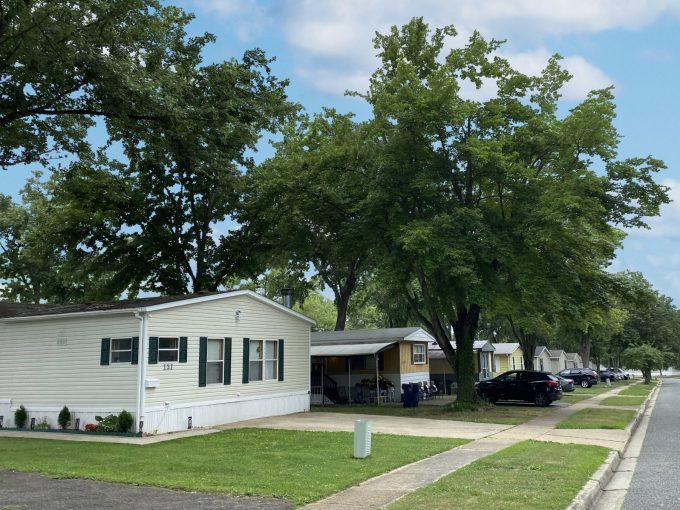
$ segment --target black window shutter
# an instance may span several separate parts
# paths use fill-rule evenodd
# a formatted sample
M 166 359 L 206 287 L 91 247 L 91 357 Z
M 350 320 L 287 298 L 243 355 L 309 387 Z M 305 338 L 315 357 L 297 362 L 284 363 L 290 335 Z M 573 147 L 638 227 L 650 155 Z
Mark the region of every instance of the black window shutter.
M 283 382 L 284 378 L 284 340 L 279 338 L 278 343 L 278 380 Z
M 186 363 L 187 361 L 188 342 L 188 338 L 186 337 L 180 337 L 179 354 L 179 363 Z
M 101 338 L 101 346 L 100 365 L 109 365 L 110 361 L 110 338 Z
M 149 337 L 149 347 L 148 360 L 148 364 L 158 364 L 158 337 Z
M 243 366 L 242 379 L 242 383 L 245 384 L 249 382 L 249 338 L 243 338 Z
M 223 381 L 224 385 L 228 385 L 231 384 L 231 368 L 232 346 L 232 339 L 227 336 L 224 340 L 224 348 Z
M 134 337 L 133 336 L 132 341 L 131 363 L 132 364 L 138 364 L 139 352 L 139 337 Z
M 206 374 L 207 370 L 207 344 L 208 340 L 207 337 L 200 337 L 199 344 L 199 363 L 198 386 L 201 387 L 205 387 L 207 378 Z

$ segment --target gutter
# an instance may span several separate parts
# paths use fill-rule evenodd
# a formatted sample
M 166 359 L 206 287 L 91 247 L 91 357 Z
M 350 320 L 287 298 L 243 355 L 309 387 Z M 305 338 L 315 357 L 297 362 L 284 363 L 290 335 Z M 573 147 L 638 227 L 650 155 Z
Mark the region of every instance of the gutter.
M 150 316 L 145 309 L 138 309 L 135 313 L 135 317 L 140 320 L 139 331 L 138 368 L 137 392 L 136 403 L 136 421 L 135 432 L 142 432 L 143 428 L 145 401 L 145 385 L 147 358 L 148 332 L 148 324 Z

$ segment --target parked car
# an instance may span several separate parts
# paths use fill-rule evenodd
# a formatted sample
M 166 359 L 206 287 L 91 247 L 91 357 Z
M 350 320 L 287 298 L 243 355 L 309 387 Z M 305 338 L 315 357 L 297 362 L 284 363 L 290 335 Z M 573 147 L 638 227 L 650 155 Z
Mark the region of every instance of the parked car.
M 630 378 L 630 374 L 625 370 L 621 368 L 609 368 L 616 374 L 620 374 L 620 378 L 624 380 L 629 380 Z
M 516 370 L 503 373 L 496 377 L 476 384 L 476 391 L 480 397 L 494 404 L 500 400 L 516 400 L 532 402 L 538 406 L 548 406 L 554 401 L 562 398 L 562 388 L 558 378 L 551 374 L 537 371 Z
M 613 371 L 609 369 L 605 369 L 598 372 L 601 380 L 605 380 L 609 379 L 610 381 L 614 381 L 618 380 L 617 378 L 617 374 Z
M 598 384 L 599 380 L 598 374 L 593 370 L 589 368 L 571 368 L 560 371 L 557 375 L 565 378 L 572 379 L 576 385 L 578 385 L 584 388 L 588 388 L 595 384 Z
M 559 380 L 562 387 L 563 392 L 572 392 L 576 389 L 575 388 L 574 380 L 566 378 L 563 377 L 558 375 L 559 376 L 556 376 Z

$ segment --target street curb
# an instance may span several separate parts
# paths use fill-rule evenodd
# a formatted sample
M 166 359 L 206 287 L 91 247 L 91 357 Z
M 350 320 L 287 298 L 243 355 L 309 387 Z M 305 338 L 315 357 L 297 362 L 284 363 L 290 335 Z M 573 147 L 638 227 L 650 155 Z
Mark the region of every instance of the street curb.
M 604 463 L 601 465 L 575 497 L 567 508 L 567 510 L 589 510 L 595 502 L 601 495 L 621 461 L 621 457 L 627 448 L 633 435 L 637 429 L 643 416 L 647 409 L 652 398 L 656 396 L 661 385 L 661 380 L 650 393 L 638 410 L 632 422 L 624 429 L 629 433 L 626 441 L 620 452 L 617 450 L 611 451 Z

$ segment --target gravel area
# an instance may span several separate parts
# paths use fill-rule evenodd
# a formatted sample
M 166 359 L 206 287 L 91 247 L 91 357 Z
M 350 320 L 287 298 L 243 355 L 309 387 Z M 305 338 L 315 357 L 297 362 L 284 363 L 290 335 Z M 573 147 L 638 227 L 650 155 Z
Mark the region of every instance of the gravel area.
M 236 497 L 204 493 L 177 491 L 151 487 L 77 479 L 56 479 L 33 473 L 27 473 L 0 471 L 0 510 L 76 510 L 80 509 L 117 510 L 123 508 L 153 510 L 177 510 L 191 508 L 199 508 L 203 510 L 231 509 L 276 510 L 291 509 L 295 506 L 287 501 L 268 498 L 252 497 Z

